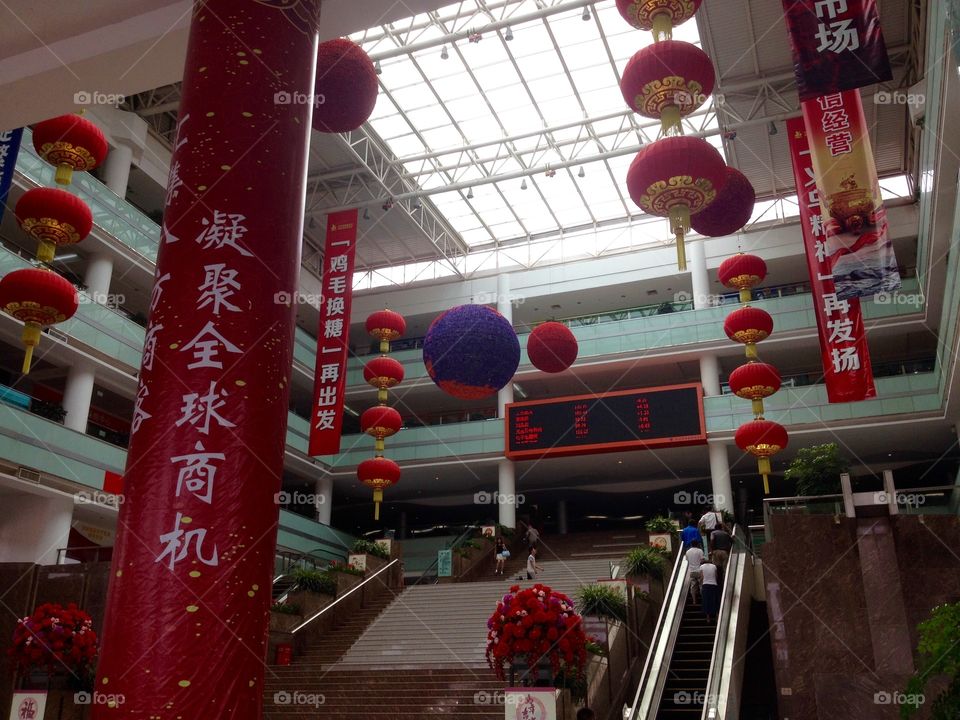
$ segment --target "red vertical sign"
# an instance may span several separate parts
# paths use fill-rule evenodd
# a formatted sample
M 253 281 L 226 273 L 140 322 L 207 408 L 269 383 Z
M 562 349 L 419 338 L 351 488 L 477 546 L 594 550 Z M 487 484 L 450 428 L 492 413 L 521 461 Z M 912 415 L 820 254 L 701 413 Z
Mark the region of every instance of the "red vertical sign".
M 355 209 L 328 214 L 322 285 L 323 295 L 320 306 L 314 394 L 309 443 L 309 454 L 315 456 L 339 453 L 340 448 L 348 351 L 353 275 L 357 233 L 358 211 Z
M 803 118 L 794 118 L 787 121 L 787 127 L 799 204 L 803 238 L 816 315 L 825 380 L 829 403 L 861 401 L 876 396 L 859 298 L 843 299 L 838 297 L 833 279 L 829 256 L 826 251 L 826 236 L 819 197 Z

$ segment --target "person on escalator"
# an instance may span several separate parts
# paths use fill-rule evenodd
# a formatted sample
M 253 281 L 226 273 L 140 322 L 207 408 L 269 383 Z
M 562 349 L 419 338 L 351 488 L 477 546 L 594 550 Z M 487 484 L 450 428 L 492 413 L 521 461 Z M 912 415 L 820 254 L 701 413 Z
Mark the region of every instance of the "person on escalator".
M 696 539 L 699 543 L 700 537 L 700 533 L 697 527 L 697 522 L 692 517 L 689 518 L 687 526 L 681 531 L 681 538 L 684 550 L 688 549 L 692 546 L 692 542 Z
M 723 524 L 711 533 L 710 540 L 710 548 L 716 564 L 721 572 L 725 571 L 730 552 L 732 548 L 732 537 Z
M 691 604 L 695 605 L 699 603 L 700 593 L 700 583 L 701 579 L 700 568 L 704 559 L 703 551 L 701 547 L 701 543 L 699 539 L 694 539 L 691 543 L 691 547 L 686 551 L 685 556 L 688 563 L 690 579 L 690 587 L 689 596 Z
M 705 552 L 709 552 L 713 549 L 710 543 L 710 536 L 715 529 L 723 524 L 723 518 L 721 512 L 715 508 L 704 513 L 698 523 L 698 528 L 704 537 L 703 539 Z
M 717 616 L 719 609 L 720 597 L 719 593 L 718 576 L 719 575 L 717 566 L 713 560 L 713 553 L 711 553 L 705 561 L 700 565 L 701 583 L 701 588 L 703 600 L 703 611 L 707 618 L 708 623 L 713 623 Z

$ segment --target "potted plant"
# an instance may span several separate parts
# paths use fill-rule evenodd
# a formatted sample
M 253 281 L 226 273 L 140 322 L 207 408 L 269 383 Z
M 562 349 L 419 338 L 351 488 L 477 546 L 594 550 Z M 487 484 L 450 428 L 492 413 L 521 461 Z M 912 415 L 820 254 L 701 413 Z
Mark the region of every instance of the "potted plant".
M 608 583 L 599 583 L 590 585 L 582 585 L 577 592 L 577 607 L 582 616 L 591 616 L 608 621 L 622 624 L 626 622 L 627 616 L 627 604 L 626 597 L 621 588 Z
M 841 492 L 840 474 L 849 471 L 849 462 L 842 454 L 837 443 L 828 443 L 800 449 L 786 470 L 784 476 L 785 480 L 796 484 L 796 496 L 812 496 L 837 494 Z
M 645 527 L 649 534 L 649 541 L 650 545 L 660 548 L 668 552 L 672 551 L 672 539 L 678 530 L 675 522 L 667 517 L 659 516 L 651 519 L 646 522 Z
M 388 551 L 378 543 L 361 538 L 355 541 L 348 556 L 348 565 L 363 572 L 374 572 L 386 564 L 390 558 Z
M 360 583 L 366 572 L 353 566 L 335 561 L 329 564 L 327 571 L 336 584 L 337 592 L 339 596 Z
M 294 581 L 294 586 L 287 595 L 286 601 L 289 605 L 296 606 L 303 614 L 310 616 L 327 606 L 337 595 L 338 587 L 336 579 L 326 572 L 315 569 L 297 568 L 290 574 Z

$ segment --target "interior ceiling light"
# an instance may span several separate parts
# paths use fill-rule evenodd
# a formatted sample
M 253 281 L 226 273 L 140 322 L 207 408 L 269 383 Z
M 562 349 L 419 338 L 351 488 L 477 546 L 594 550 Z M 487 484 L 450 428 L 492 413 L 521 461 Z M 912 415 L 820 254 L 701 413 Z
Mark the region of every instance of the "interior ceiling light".
M 521 184 L 521 190 L 526 190 L 528 186 L 527 185 L 526 179 L 523 179 L 522 183 Z
M 587 21 L 591 20 L 591 15 L 590 11 L 589 6 L 585 6 L 583 12 L 582 16 L 582 20 Z
M 469 187 L 466 197 L 468 200 L 474 198 L 474 195 L 472 187 L 470 189 Z
M 768 134 L 771 136 L 778 134 L 778 129 L 774 121 L 770 121 L 768 128 Z
M 375 71 L 377 75 L 381 75 L 382 73 L 382 69 L 381 64 L 379 60 L 378 59 L 375 63 Z
M 364 220 L 368 220 L 370 219 L 369 210 L 365 207 L 363 214 L 363 218 Z
M 504 37 L 505 41 L 510 41 L 514 39 L 514 35 L 512 29 L 513 28 L 507 27 Z
M 441 54 L 441 59 L 446 60 L 449 58 L 449 54 L 447 46 L 446 45 L 442 47 Z
M 581 166 L 578 172 L 578 177 L 580 178 L 584 178 L 585 176 L 585 171 L 583 167 Z

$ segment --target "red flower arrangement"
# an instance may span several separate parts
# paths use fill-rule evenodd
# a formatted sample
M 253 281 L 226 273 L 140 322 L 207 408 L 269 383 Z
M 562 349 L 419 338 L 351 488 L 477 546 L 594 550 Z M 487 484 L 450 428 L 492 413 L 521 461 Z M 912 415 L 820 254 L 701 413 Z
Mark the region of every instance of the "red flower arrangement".
M 486 655 L 489 664 L 500 680 L 505 680 L 505 667 L 523 657 L 529 667 L 535 667 L 543 657 L 548 657 L 554 676 L 562 673 L 568 677 L 582 677 L 587 656 L 587 638 L 583 629 L 582 618 L 575 610 L 574 602 L 567 596 L 539 583 L 521 591 L 518 585 L 514 585 L 498 604 L 496 610 L 487 622 L 488 631 Z
M 98 653 L 98 638 L 93 630 L 91 616 L 72 603 L 65 607 L 54 603 L 45 603 L 36 608 L 32 615 L 19 620 L 13 635 L 13 643 L 8 652 L 13 662 L 14 669 L 27 672 L 33 669 L 45 669 L 50 673 L 67 672 L 79 676 L 85 675 L 91 671 Z

